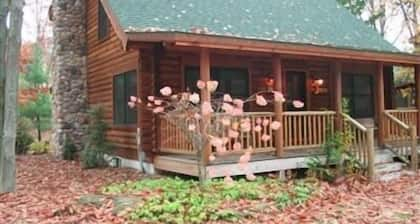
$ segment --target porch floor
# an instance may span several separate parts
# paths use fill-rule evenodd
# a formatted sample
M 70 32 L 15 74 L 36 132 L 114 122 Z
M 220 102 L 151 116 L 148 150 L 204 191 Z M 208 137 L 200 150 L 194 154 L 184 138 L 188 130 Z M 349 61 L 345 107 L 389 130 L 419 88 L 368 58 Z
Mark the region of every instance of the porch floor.
M 248 173 L 257 173 L 276 172 L 286 170 L 290 170 L 303 168 L 307 168 L 307 159 L 317 154 L 321 159 L 325 159 L 321 152 L 321 149 L 307 149 L 309 150 L 285 151 L 284 156 L 281 158 L 276 157 L 273 153 L 264 153 L 252 155 L 251 160 L 247 167 L 242 167 L 238 162 L 240 155 L 233 155 L 218 157 L 207 166 L 206 167 L 207 176 L 213 178 L 229 175 L 233 176 L 244 175 Z M 197 159 L 192 155 L 182 155 L 169 154 L 165 155 L 160 155 L 155 157 L 154 164 L 156 169 L 169 172 L 192 176 L 198 176 L 198 166 Z M 388 150 L 376 150 L 376 160 L 380 161 L 383 156 L 388 156 L 391 152 Z

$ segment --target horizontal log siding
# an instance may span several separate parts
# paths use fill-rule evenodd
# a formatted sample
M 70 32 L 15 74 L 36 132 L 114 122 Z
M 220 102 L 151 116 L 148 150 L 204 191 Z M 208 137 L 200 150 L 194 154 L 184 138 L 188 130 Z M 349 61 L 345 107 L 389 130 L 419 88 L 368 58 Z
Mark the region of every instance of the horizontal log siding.
M 109 27 L 110 33 L 108 37 L 103 40 L 99 41 L 97 37 L 98 30 L 97 28 L 98 20 L 97 16 L 98 8 L 98 0 L 87 0 L 87 27 L 88 55 L 87 59 L 88 63 L 88 100 L 90 106 L 97 105 L 102 105 L 105 109 L 105 117 L 110 126 L 110 129 L 107 134 L 107 138 L 116 147 L 116 154 L 129 159 L 137 159 L 136 140 L 136 125 L 132 126 L 120 126 L 118 127 L 113 125 L 113 88 L 112 84 L 113 80 L 113 76 L 124 72 L 137 69 L 139 57 L 138 51 L 123 52 L 121 42 L 114 31 L 111 26 Z

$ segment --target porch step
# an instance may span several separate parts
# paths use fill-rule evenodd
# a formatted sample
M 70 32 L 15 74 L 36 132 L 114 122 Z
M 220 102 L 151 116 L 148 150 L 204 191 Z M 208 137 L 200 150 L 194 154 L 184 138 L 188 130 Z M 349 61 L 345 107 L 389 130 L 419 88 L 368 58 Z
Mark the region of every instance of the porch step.
M 375 162 L 375 178 L 373 178 L 377 181 L 386 182 L 394 180 L 400 178 L 402 173 L 405 166 L 405 164 L 400 162 L 394 162 L 395 155 L 392 151 L 385 149 L 383 150 L 378 150 L 376 151 Z
M 378 175 L 386 174 L 390 173 L 397 172 L 401 171 L 403 168 L 403 163 L 397 162 L 393 162 L 391 163 L 387 163 L 379 164 L 375 166 L 375 173 Z
M 375 164 L 391 163 L 394 162 L 394 155 L 391 151 L 387 150 L 376 150 L 375 160 Z
M 375 179 L 377 181 L 383 182 L 387 182 L 401 178 L 401 171 L 397 172 L 394 172 L 381 175 L 377 175 Z

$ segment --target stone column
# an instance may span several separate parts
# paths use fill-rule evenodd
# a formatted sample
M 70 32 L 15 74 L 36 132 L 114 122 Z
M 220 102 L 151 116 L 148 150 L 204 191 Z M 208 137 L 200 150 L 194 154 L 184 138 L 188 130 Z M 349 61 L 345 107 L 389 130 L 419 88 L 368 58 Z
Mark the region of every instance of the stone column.
M 86 0 L 53 0 L 51 11 L 51 18 L 53 21 L 54 45 L 53 54 L 53 66 L 52 77 L 53 85 L 52 89 L 53 93 L 53 125 L 52 144 L 58 157 L 62 155 L 65 138 L 69 138 L 76 146 L 81 151 L 86 130 L 88 101 L 87 103 L 87 77 L 86 60 L 87 56 L 86 23 Z

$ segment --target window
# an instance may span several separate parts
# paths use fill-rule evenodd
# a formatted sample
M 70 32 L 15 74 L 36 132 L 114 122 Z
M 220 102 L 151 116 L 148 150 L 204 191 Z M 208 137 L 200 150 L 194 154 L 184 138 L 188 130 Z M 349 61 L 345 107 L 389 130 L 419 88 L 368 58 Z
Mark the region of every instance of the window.
M 131 71 L 115 76 L 113 82 L 113 116 L 114 124 L 119 125 L 123 125 L 136 124 L 137 120 L 137 114 L 135 110 L 129 108 L 128 104 L 130 96 L 137 96 L 137 82 L 136 71 Z
M 248 72 L 246 69 L 228 68 L 211 68 L 211 79 L 220 82 L 216 93 L 224 94 L 222 93 L 228 93 L 232 95 L 232 97 L 239 98 L 245 98 L 249 97 L 249 83 Z M 185 70 L 185 85 L 187 90 L 194 92 L 199 92 L 198 87 L 197 89 L 196 84 L 199 78 L 199 67 L 187 67 Z M 220 97 L 219 95 L 215 97 Z
M 109 31 L 109 20 L 104 8 L 100 1 L 101 0 L 98 0 L 98 38 L 99 40 L 103 40 L 104 38 L 108 37 Z
M 373 88 L 373 80 L 372 76 L 367 75 L 363 75 L 343 74 L 343 97 L 349 100 L 349 108 L 351 116 L 358 118 L 369 118 L 374 116 L 374 111 Z

